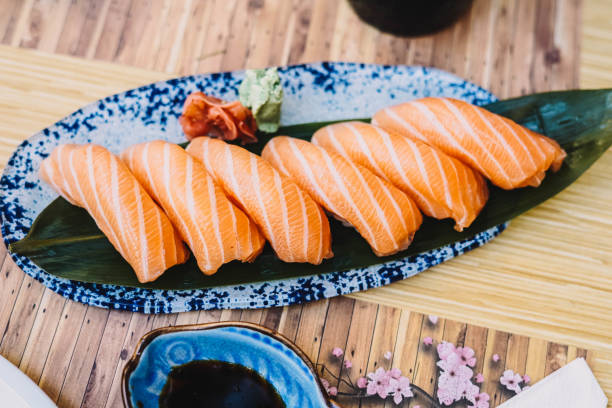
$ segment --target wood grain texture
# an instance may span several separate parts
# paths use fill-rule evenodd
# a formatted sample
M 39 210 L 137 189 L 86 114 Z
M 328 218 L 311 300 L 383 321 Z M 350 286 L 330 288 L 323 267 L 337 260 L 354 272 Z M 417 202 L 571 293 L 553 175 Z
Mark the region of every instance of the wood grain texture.
M 479 369 L 496 375 L 500 367 L 488 365 L 492 349 L 498 350 L 504 364 L 522 368 L 536 381 L 556 366 L 590 349 L 589 362 L 608 396 L 612 397 L 612 223 L 611 211 L 612 152 L 608 152 L 580 180 L 555 198 L 513 221 L 509 229 L 488 245 L 403 282 L 341 299 L 288 308 L 259 311 L 205 311 L 158 317 L 95 309 L 65 301 L 22 273 L 0 247 L 0 352 L 41 384 L 61 407 L 118 407 L 119 376 L 123 364 L 141 334 L 160 325 L 229 320 L 258 321 L 296 340 L 315 361 L 330 363 L 329 348 L 343 343 L 353 362 L 353 374 L 385 363 L 405 367 L 417 379 L 428 382 L 433 374 L 431 351 L 422 347 L 423 336 L 462 340 L 477 351 Z M 410 39 L 391 37 L 359 22 L 346 1 L 308 0 L 128 0 L 0 0 L 0 87 L 0 164 L 4 164 L 17 145 L 26 137 L 89 102 L 139 85 L 180 75 L 325 60 L 434 65 L 478 83 L 505 97 L 552 89 L 611 86 L 612 4 L 603 0 L 561 0 L 476 0 L 469 14 L 452 27 L 432 36 Z M 419 312 L 437 314 L 466 324 L 442 320 L 433 328 Z M 396 350 L 390 363 L 376 353 L 388 347 Z

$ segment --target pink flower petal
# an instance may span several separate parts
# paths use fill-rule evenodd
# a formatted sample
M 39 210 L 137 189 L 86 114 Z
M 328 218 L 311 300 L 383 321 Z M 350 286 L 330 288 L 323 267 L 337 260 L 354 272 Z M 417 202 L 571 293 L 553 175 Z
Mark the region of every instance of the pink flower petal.
M 392 352 L 390 351 L 386 351 L 384 354 L 384 358 L 388 360 L 390 360 L 392 357 Z
M 480 384 L 484 382 L 484 377 L 482 373 L 479 373 L 477 374 L 475 379 L 476 383 Z
M 389 376 L 390 374 L 391 378 L 398 379 L 400 378 L 401 374 L 401 370 L 397 368 L 393 368 L 387 372 Z
M 526 384 L 530 383 L 531 379 L 526 373 L 522 378 L 524 383 Z
M 398 405 L 402 402 L 403 398 L 401 394 L 402 393 L 394 393 L 393 400 L 396 405 Z
M 349 360 L 344 360 L 344 364 L 345 368 L 350 369 L 352 366 L 352 362 Z
M 438 321 L 438 316 L 433 315 L 429 315 L 428 318 L 429 322 L 433 325 L 436 325 Z
M 328 391 L 329 395 L 332 396 L 336 396 L 338 392 L 337 387 L 330 387 Z
M 326 379 L 322 378 L 320 379 L 322 384 L 326 390 L 328 389 L 330 385 L 328 381 Z
M 437 349 L 438 355 L 440 359 L 445 360 L 450 356 L 453 354 L 456 354 L 456 350 L 455 346 L 451 343 L 444 341 L 440 343 L 439 343 L 437 347 Z
M 332 353 L 334 356 L 338 358 L 342 356 L 344 353 L 342 349 L 338 347 L 334 347 L 336 348 L 333 348 Z
M 492 359 L 494 362 L 498 362 L 500 360 L 500 356 L 498 354 L 494 354 L 492 357 Z
M 423 344 L 426 346 L 431 346 L 433 344 L 433 340 L 432 338 L 428 336 L 423 339 Z
M 362 389 L 367 387 L 368 382 L 366 378 L 364 377 L 359 377 L 357 381 L 357 386 Z

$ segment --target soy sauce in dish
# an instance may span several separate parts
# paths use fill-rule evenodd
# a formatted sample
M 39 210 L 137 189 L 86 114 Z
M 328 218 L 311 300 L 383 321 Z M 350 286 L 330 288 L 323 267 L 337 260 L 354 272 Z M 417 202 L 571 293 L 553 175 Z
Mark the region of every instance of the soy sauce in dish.
M 285 404 L 274 387 L 255 371 L 241 365 L 215 360 L 196 360 L 180 366 L 173 367 L 159 397 L 159 408 L 189 408 L 187 407 L 232 408 L 286 408 Z

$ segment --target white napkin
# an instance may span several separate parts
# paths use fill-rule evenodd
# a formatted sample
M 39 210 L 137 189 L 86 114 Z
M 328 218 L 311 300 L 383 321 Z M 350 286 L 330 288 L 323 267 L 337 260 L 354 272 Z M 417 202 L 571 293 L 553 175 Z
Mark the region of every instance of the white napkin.
M 33 381 L 7 360 L 0 356 L 0 407 L 5 408 L 58 408 L 49 398 Z
M 578 358 L 538 382 L 526 390 L 502 404 L 497 408 L 509 408 L 513 407 L 530 408 L 606 408 L 608 400 L 596 380 L 586 361 L 582 358 Z

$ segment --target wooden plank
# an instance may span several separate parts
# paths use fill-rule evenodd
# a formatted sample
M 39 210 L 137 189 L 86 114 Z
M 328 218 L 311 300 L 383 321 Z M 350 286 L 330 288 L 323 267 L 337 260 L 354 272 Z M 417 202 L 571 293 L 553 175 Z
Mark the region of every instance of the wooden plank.
M 233 11 L 229 26 L 229 32 L 227 44 L 222 59 L 221 70 L 236 70 L 244 68 L 249 49 L 250 34 L 253 30 L 254 22 L 250 15 L 256 9 L 259 2 L 243 1 L 238 1 Z M 244 35 L 235 35 L 239 32 L 244 33 Z
M 312 6 L 313 2 L 294 0 L 294 20 L 295 22 L 293 27 L 292 42 L 287 60 L 289 64 L 295 64 L 303 61 L 303 56 L 306 49 L 308 33 L 313 13 Z
M 438 369 L 436 363 L 438 360 L 437 352 L 435 347 L 426 346 L 422 343 L 422 339 L 429 337 L 436 340 L 441 339 L 444 331 L 445 320 L 440 318 L 436 324 L 432 324 L 425 316 L 422 321 L 417 354 L 413 371 L 412 382 L 419 385 L 420 387 L 431 395 L 435 392 L 436 382 Z M 419 405 L 424 401 L 418 401 L 415 399 L 410 402 L 409 406 L 412 407 Z
M 495 6 L 492 12 L 495 23 L 495 40 L 492 45 L 490 78 L 489 82 L 491 92 L 501 98 L 505 98 L 509 97 L 510 83 L 510 68 L 515 48 L 513 47 L 514 31 L 523 29 L 520 25 L 517 27 L 515 16 L 517 3 L 515 0 L 501 0 L 495 2 Z M 522 53 L 522 49 L 517 51 Z
M 220 316 L 220 321 L 240 321 L 241 316 L 242 314 L 242 310 L 229 310 L 225 309 L 227 310 L 222 310 Z
M 3 2 L 3 11 L 0 15 L 0 43 L 5 44 L 10 44 L 13 32 L 21 10 L 28 3 L 21 0 L 7 0 Z
M 209 311 L 204 310 L 199 312 L 198 319 L 198 323 L 202 323 L 215 322 L 219 321 L 221 317 L 221 310 L 217 310 Z
M 285 65 L 288 63 L 289 53 L 293 38 L 294 29 L 296 22 L 296 12 L 291 1 L 284 0 L 271 6 L 266 3 L 266 7 L 274 8 L 275 12 L 275 19 L 271 36 L 271 43 L 269 47 L 269 52 L 268 65 L 274 66 L 279 65 Z
M 149 331 L 156 328 L 174 325 L 176 318 L 176 314 L 168 314 L 150 315 L 134 314 L 130 326 L 129 330 L 120 355 L 121 362 L 116 366 L 116 369 L 106 404 L 108 408 L 121 406 L 122 402 L 121 391 L 121 381 L 124 363 L 131 355 L 141 337 Z M 127 351 L 124 359 L 123 349 Z
M 83 407 L 104 407 L 109 395 L 115 369 L 119 363 L 119 357 L 127 358 L 130 351 L 122 349 L 129 327 L 132 318 L 139 315 L 114 310 L 110 311 L 108 319 L 102 335 L 100 345 L 95 358 L 81 405 Z
M 231 19 L 233 15 L 233 11 L 237 4 L 237 0 L 214 0 L 214 2 L 211 14 L 214 18 L 210 17 L 210 24 L 207 29 L 203 45 L 196 57 L 198 63 L 195 72 L 211 72 L 220 71 L 224 55 L 227 50 L 227 46 L 230 33 Z
M 30 276 L 25 276 L 23 280 L 8 323 L 4 330 L 2 338 L 0 341 L 0 354 L 13 364 L 19 366 L 42 298 L 44 287 L 36 282 Z
M 505 362 L 505 370 L 509 369 L 521 375 L 525 374 L 529 343 L 529 337 L 510 334 L 508 340 L 508 345 Z M 502 394 L 501 402 L 505 401 L 511 398 L 513 395 L 509 393 Z
M 531 30 L 535 25 L 536 12 L 537 2 L 529 0 L 517 0 L 515 8 L 514 32 L 511 45 L 512 49 L 511 57 L 509 62 L 510 76 L 509 94 L 514 96 L 523 95 L 532 92 L 533 87 L 531 74 L 525 75 L 531 72 L 533 61 L 533 51 L 535 44 L 533 37 L 524 35 L 525 30 Z
M 411 312 L 407 310 L 402 310 L 398 330 L 398 335 L 396 341 L 393 358 L 393 367 L 397 367 L 402 371 L 403 375 L 413 378 L 415 365 L 418 352 L 424 338 L 421 332 L 424 319 L 423 315 L 415 312 Z M 426 346 L 423 345 L 423 349 L 426 350 Z M 431 345 L 432 349 L 436 346 Z
M 83 399 L 94 364 L 95 358 L 101 342 L 104 329 L 108 321 L 110 314 L 109 310 L 93 307 L 88 307 L 83 324 L 76 343 L 72 357 L 57 403 L 61 407 L 80 407 Z
M 546 362 L 545 375 L 548 375 L 563 366 L 567 363 L 568 346 L 555 343 L 549 343 L 548 345 Z
M 484 359 L 483 374 L 484 378 L 488 380 L 481 386 L 481 391 L 488 393 L 490 397 L 490 405 L 495 406 L 499 405 L 505 393 L 500 386 L 499 379 L 502 375 L 505 367 L 508 344 L 509 334 L 507 333 L 494 330 L 488 330 L 486 348 Z M 494 361 L 493 357 L 496 353 L 499 357 L 499 361 Z
M 492 53 L 492 49 L 495 38 L 492 32 L 494 27 L 493 14 L 492 12 L 495 5 L 494 1 L 475 1 L 470 12 L 470 30 L 468 34 L 469 47 L 467 54 L 468 56 L 465 74 L 467 79 L 476 83 L 486 88 L 488 87 L 490 78 L 488 72 L 490 68 Z
M 528 347 L 525 372 L 532 378 L 532 382 L 537 382 L 545 376 L 546 362 L 546 358 L 541 358 L 547 354 L 547 342 L 543 340 L 530 338 Z
M 400 369 L 403 375 L 411 379 L 413 378 L 415 364 L 419 348 L 422 344 L 424 350 L 430 352 L 434 352 L 435 346 L 427 346 L 423 344 L 423 340 L 420 336 L 424 317 L 423 315 L 402 309 L 400 317 L 395 345 L 393 352 L 392 367 Z M 391 408 L 397 405 L 392 401 L 389 400 L 385 402 L 385 408 Z
M 263 310 L 261 309 L 255 309 L 251 310 L 243 310 L 240 319 L 240 321 L 249 322 L 259 324 L 261 320 L 263 314 Z
M 176 325 L 187 325 L 194 324 L 198 323 L 199 315 L 199 311 L 190 311 L 192 312 L 187 312 L 181 313 L 177 315 Z
M 302 308 L 300 321 L 295 339 L 295 343 L 299 347 L 309 356 L 317 356 L 320 348 L 325 319 L 330 301 L 326 299 L 320 301 L 304 304 Z
M 277 11 L 284 3 L 287 7 L 289 2 L 281 0 L 267 0 L 263 1 L 255 1 L 251 2 L 252 7 L 248 18 L 254 20 L 254 24 L 252 32 L 249 38 L 247 58 L 244 64 L 244 68 L 257 68 L 259 69 L 267 67 L 270 63 L 270 59 L 271 51 L 276 48 L 272 42 L 274 33 Z
M 14 263 L 10 257 L 6 255 L 6 248 L 2 245 L 0 245 L 0 251 L 4 251 L 2 265 L 0 269 L 0 278 L 2 282 L 0 286 L 0 299 L 4 299 L 0 304 L 0 346 L 7 331 L 10 317 L 15 307 L 18 294 L 24 279 L 25 275 Z
M 341 297 L 336 299 L 331 300 L 329 306 L 325 322 L 321 340 L 321 346 L 317 355 L 312 355 L 313 361 L 325 368 L 337 378 L 339 377 L 342 370 L 342 364 L 344 357 L 339 358 L 331 354 L 333 349 L 337 347 L 345 351 L 351 323 L 352 314 L 354 310 L 355 301 L 351 299 Z M 339 386 L 339 383 L 335 381 L 327 375 L 325 375 L 332 386 Z M 318 372 L 324 374 L 323 370 Z
M 66 22 L 71 22 L 68 24 L 64 24 L 56 47 L 55 52 L 64 54 L 68 54 L 82 57 L 86 56 L 90 43 L 94 38 L 96 23 L 104 10 L 105 1 L 76 0 L 71 2 L 66 15 Z
M 349 369 L 343 369 L 342 372 L 349 376 L 353 384 L 357 381 L 359 377 L 363 377 L 367 375 L 368 362 L 378 310 L 378 305 L 367 302 L 356 301 L 353 308 L 350 326 L 345 349 L 345 359 L 349 359 L 353 366 Z M 340 400 L 344 408 L 359 407 L 359 401 L 345 398 Z M 351 391 L 345 384 L 340 384 L 338 388 L 341 392 L 349 392 Z
M 187 75 L 196 72 L 199 60 L 208 29 L 211 23 L 214 1 L 197 1 L 192 4 L 191 17 L 189 20 L 189 28 L 185 31 L 180 48 L 178 53 L 175 70 L 180 75 Z
M 105 15 L 104 22 L 98 36 L 98 40 L 95 44 L 95 51 L 93 55 L 96 59 L 111 61 L 115 59 L 121 50 L 121 39 L 124 28 L 127 21 L 128 14 L 131 4 L 131 0 L 124 1 L 120 0 L 111 0 Z
M 307 34 L 306 43 L 303 56 L 300 58 L 300 62 L 311 62 L 319 60 L 327 60 L 331 46 L 331 40 L 328 35 L 334 31 L 335 19 L 337 10 L 336 7 L 329 7 L 327 0 L 313 0 L 314 4 L 310 18 Z
M 34 322 L 28 334 L 28 338 L 23 355 L 19 364 L 19 368 L 35 382 L 38 383 L 47 359 L 50 352 L 52 343 L 56 332 L 58 324 L 63 319 L 63 310 L 67 303 L 66 299 L 56 294 L 49 290 L 45 290 L 38 308 Z
M 277 331 L 279 330 L 282 314 L 284 309 L 280 307 L 275 307 L 273 308 L 263 309 L 263 314 L 261 318 L 260 324 L 272 330 Z
M 39 385 L 49 396 L 54 401 L 58 401 L 74 352 L 78 338 L 83 326 L 85 314 L 87 310 L 87 306 L 76 302 L 67 301 L 63 309 L 59 324 L 58 325 L 40 378 Z
M 289 307 L 284 307 L 280 319 L 278 326 L 278 331 L 283 335 L 293 341 L 296 342 L 298 330 L 300 323 L 303 309 L 303 305 L 296 305 Z
M 380 367 L 388 370 L 392 368 L 392 360 L 387 358 L 385 354 L 393 351 L 400 321 L 401 309 L 379 306 L 367 365 L 367 372 L 374 372 Z M 384 407 L 385 403 L 378 398 L 367 399 L 362 401 L 361 407 L 365 408 Z

